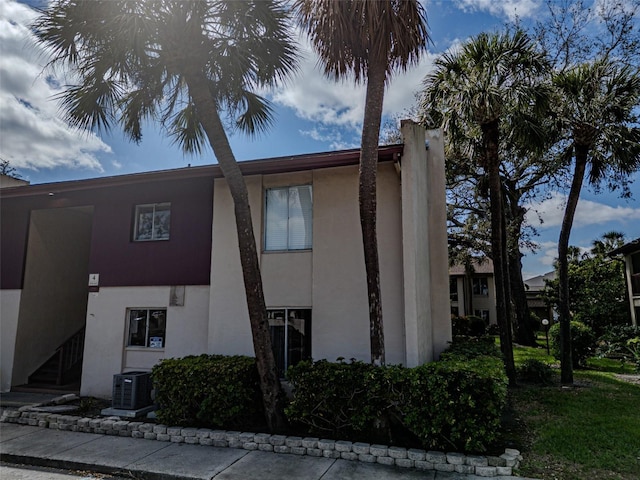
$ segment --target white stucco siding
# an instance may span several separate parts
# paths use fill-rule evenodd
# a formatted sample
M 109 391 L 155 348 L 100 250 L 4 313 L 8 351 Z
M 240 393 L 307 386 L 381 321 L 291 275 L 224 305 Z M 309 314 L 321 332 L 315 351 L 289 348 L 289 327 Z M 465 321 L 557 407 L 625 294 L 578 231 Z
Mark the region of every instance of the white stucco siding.
M 21 290 L 0 290 L 0 315 L 1 319 L 0 324 L 0 392 L 9 392 L 11 385 L 17 328 L 21 294 Z
M 217 179 L 214 185 L 211 270 L 211 284 L 208 349 L 209 353 L 229 355 L 253 355 L 253 349 L 239 252 L 233 201 L 225 180 Z M 245 177 L 249 194 L 254 233 L 258 247 L 260 249 L 262 205 L 261 193 L 262 189 L 260 176 Z
M 364 262 L 358 207 L 358 166 L 351 166 L 287 174 L 247 177 L 256 238 L 260 253 L 260 263 L 267 308 L 288 307 L 312 307 L 312 355 L 314 359 L 355 358 L 368 361 L 370 357 L 368 307 Z M 232 201 L 224 180 L 217 180 L 214 190 L 214 206 L 209 349 L 210 353 L 254 355 L 239 258 L 236 231 L 228 225 L 235 225 Z M 401 231 L 399 179 L 392 164 L 383 164 L 379 169 L 378 227 L 381 273 L 381 283 L 387 357 L 389 363 L 404 362 Z M 313 245 L 309 251 L 263 252 L 263 195 L 266 188 L 313 184 Z
M 314 178 L 313 283 L 312 353 L 314 360 L 326 358 L 333 362 L 339 357 L 367 360 L 370 356 L 367 294 L 358 205 L 358 185 L 357 166 L 316 171 Z
M 105 398 L 109 398 L 111 394 L 113 375 L 132 370 L 150 370 L 155 363 L 164 358 L 179 357 L 207 352 L 209 293 L 209 286 L 185 286 L 184 306 L 170 306 L 170 286 L 163 287 L 117 287 L 101 288 L 99 292 L 89 294 L 83 367 L 81 389 L 81 394 Z M 136 347 L 127 347 L 127 308 L 167 308 L 165 344 L 164 349 L 156 349 Z

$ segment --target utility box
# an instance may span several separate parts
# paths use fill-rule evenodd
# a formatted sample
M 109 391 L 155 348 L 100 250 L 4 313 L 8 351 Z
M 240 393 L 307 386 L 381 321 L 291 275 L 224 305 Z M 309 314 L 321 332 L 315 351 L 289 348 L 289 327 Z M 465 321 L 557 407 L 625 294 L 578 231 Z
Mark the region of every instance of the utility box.
M 148 372 L 136 371 L 114 375 L 113 381 L 112 400 L 112 409 L 136 410 L 151 405 L 152 401 L 151 397 L 152 385 L 151 374 Z

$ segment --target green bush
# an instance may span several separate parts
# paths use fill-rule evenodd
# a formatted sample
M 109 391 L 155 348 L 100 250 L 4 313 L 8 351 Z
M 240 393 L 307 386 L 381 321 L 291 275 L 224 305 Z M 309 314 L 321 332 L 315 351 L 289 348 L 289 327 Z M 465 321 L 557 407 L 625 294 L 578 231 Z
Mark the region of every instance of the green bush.
M 390 433 L 407 438 L 415 438 L 426 448 L 455 449 L 482 452 L 497 438 L 502 411 L 506 401 L 507 381 L 502 362 L 499 357 L 483 355 L 470 358 L 467 350 L 463 353 L 448 352 L 442 360 L 414 368 L 405 368 L 397 366 L 376 367 L 360 362 L 343 363 L 317 362 L 302 362 L 288 370 L 288 377 L 294 387 L 294 396 L 286 411 L 290 422 L 304 425 L 312 433 L 324 436 L 367 440 L 385 438 Z
M 554 377 L 552 369 L 548 364 L 536 359 L 525 359 L 519 367 L 516 368 L 518 379 L 524 382 L 541 385 L 550 385 L 554 383 Z
M 629 362 L 635 365 L 636 371 L 640 372 L 640 326 L 624 325 L 626 326 L 613 326 L 608 328 L 602 336 L 598 339 L 597 346 L 597 354 L 602 357 L 619 358 L 623 363 Z
M 403 406 L 405 426 L 420 439 L 426 448 L 480 452 L 485 451 L 494 440 L 498 437 L 502 414 L 506 401 L 508 383 L 502 362 L 498 357 L 482 356 L 470 360 L 463 357 L 457 359 L 452 355 L 445 361 L 433 362 L 410 370 L 410 388 Z
M 332 363 L 325 360 L 315 362 L 303 361 L 287 370 L 287 378 L 294 386 L 294 396 L 286 410 L 287 417 L 293 423 L 303 425 L 310 433 L 333 438 L 363 439 L 367 437 L 384 438 L 386 432 L 379 430 L 388 424 L 386 415 L 397 401 L 397 390 L 403 381 L 403 368 L 398 366 L 378 367 L 359 361 Z
M 575 321 L 571 321 L 570 324 L 573 368 L 585 368 L 587 359 L 593 356 L 595 352 L 595 336 L 592 329 L 588 326 L 580 322 Z M 551 351 L 556 359 L 560 359 L 560 323 L 555 323 L 549 330 L 549 343 Z
M 482 336 L 486 333 L 487 325 L 483 319 L 479 317 L 470 315 L 471 316 L 456 316 L 452 317 L 452 332 L 454 336 Z
M 249 427 L 262 422 L 263 414 L 258 375 L 254 358 L 242 356 L 201 355 L 184 357 L 179 359 L 165 359 L 153 367 L 152 374 L 157 402 L 160 408 L 157 412 L 158 419 L 164 424 L 186 426 L 195 425 L 209 427 L 231 429 Z
M 441 354 L 441 359 L 445 360 L 453 356 L 453 358 L 473 359 L 482 356 L 492 356 L 502 358 L 502 355 L 493 337 L 489 336 L 474 337 L 456 336 L 452 341 L 446 351 Z

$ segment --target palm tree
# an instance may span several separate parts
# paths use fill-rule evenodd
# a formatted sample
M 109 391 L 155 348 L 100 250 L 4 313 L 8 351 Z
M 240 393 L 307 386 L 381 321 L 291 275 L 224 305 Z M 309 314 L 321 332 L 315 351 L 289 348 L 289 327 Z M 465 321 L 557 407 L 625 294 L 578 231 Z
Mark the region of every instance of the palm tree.
M 494 277 L 496 284 L 496 305 L 501 344 L 507 374 L 511 383 L 515 383 L 515 370 L 512 347 L 512 331 L 509 319 L 510 296 L 505 213 L 500 170 L 501 161 L 500 156 L 501 144 L 507 137 L 533 146 L 545 144 L 539 136 L 542 130 L 534 128 L 536 116 L 531 115 L 532 107 L 545 108 L 546 94 L 538 79 L 548 68 L 544 55 L 535 49 L 534 45 L 524 32 L 518 31 L 501 34 L 480 34 L 454 52 L 444 54 L 436 60 L 434 73 L 425 77 L 425 92 L 422 103 L 422 109 L 426 118 L 444 128 L 449 143 L 468 144 L 467 154 L 480 167 L 487 179 L 489 195 L 491 231 L 491 255 L 494 265 Z M 456 147 L 459 152 L 465 149 Z
M 372 364 L 385 364 L 384 340 L 376 225 L 376 183 L 378 146 L 385 85 L 396 70 L 404 71 L 408 66 L 417 63 L 427 44 L 427 29 L 425 12 L 418 0 L 295 0 L 294 7 L 300 26 L 306 31 L 324 66 L 324 74 L 337 80 L 353 75 L 356 83 L 366 81 L 367 85 L 361 144 L 359 179 L 359 201 L 369 304 L 371 351 Z
M 616 231 L 610 231 L 605 233 L 599 238 L 592 242 L 591 254 L 604 257 L 608 255 L 608 253 L 624 245 L 625 243 L 624 233 Z
M 570 320 L 568 273 L 568 258 L 569 238 L 585 174 L 589 165 L 588 183 L 597 186 L 605 179 L 613 189 L 625 182 L 629 175 L 640 168 L 640 132 L 637 109 L 640 104 L 640 74 L 629 67 L 619 65 L 606 58 L 582 64 L 556 75 L 552 81 L 559 98 L 555 103 L 556 113 L 565 137 L 566 146 L 564 152 L 565 158 L 574 162 L 574 171 L 560 232 L 558 246 L 559 307 L 561 350 L 561 383 L 573 384 L 573 369 L 571 355 Z
M 287 9 L 278 1 L 186 1 L 150 0 L 143 2 L 131 0 L 59 0 L 47 7 L 33 24 L 34 34 L 52 53 L 51 66 L 69 68 L 79 83 L 66 87 L 59 97 L 69 123 L 80 128 L 109 129 L 117 122 L 129 138 L 137 142 L 142 140 L 142 122 L 147 119 L 159 121 L 185 152 L 200 153 L 207 140 L 212 148 L 228 184 L 234 203 L 241 262 L 254 346 L 268 426 L 273 430 L 281 430 L 284 425 L 282 395 L 272 349 L 246 185 L 229 144 L 221 116 L 225 112 L 238 128 L 251 134 L 266 128 L 272 119 L 269 103 L 255 92 L 262 88 L 271 86 L 288 75 L 296 68 L 295 47 L 291 40 Z

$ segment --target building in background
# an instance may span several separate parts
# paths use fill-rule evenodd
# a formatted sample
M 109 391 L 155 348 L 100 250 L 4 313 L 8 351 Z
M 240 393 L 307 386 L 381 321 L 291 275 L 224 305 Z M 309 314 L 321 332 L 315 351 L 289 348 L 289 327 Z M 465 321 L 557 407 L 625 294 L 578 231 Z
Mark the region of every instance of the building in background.
M 626 282 L 628 293 L 632 323 L 635 327 L 640 324 L 640 238 L 638 238 L 610 252 L 609 255 L 612 256 L 620 254 L 624 255 L 625 264 Z
M 464 317 L 472 315 L 483 319 L 487 325 L 497 324 L 495 286 L 492 260 L 485 258 L 472 261 L 471 269 L 467 269 L 464 265 L 455 265 L 449 268 L 449 285 L 451 308 L 451 315 Z

